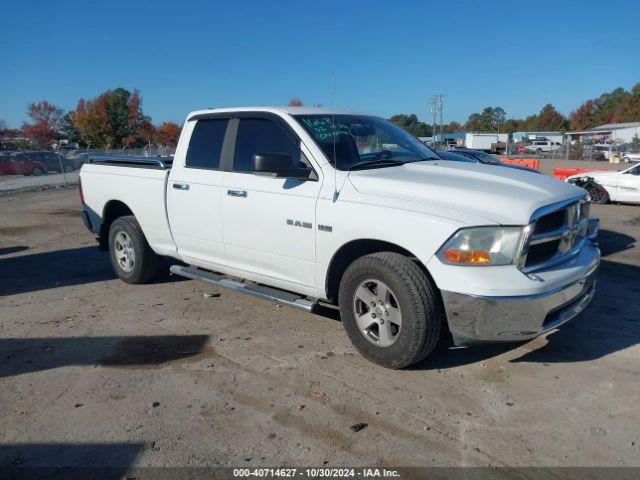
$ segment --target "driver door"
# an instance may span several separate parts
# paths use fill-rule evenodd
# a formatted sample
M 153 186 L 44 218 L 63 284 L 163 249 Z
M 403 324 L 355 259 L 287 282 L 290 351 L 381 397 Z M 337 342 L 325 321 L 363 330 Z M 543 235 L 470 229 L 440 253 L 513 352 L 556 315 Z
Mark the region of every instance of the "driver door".
M 224 176 L 222 188 L 222 215 L 224 242 L 228 266 L 237 271 L 238 276 L 311 295 L 316 294 L 315 274 L 316 206 L 321 184 L 316 174 L 308 180 L 274 177 L 257 174 L 253 171 L 252 158 L 253 154 L 286 153 L 296 160 L 311 166 L 307 159 L 308 153 L 297 136 L 282 119 L 272 116 L 256 114 L 243 114 L 234 120 L 237 130 L 232 168 Z

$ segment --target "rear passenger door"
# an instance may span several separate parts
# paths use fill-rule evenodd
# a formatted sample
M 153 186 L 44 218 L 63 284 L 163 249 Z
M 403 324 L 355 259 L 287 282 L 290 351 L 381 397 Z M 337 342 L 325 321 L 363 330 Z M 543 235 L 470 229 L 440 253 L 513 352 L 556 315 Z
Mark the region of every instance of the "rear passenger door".
M 243 114 L 233 121 L 237 128 L 232 166 L 225 176 L 222 196 L 224 241 L 228 264 L 242 277 L 270 283 L 275 286 L 309 294 L 315 294 L 315 237 L 316 233 L 315 208 L 321 185 L 320 181 L 278 178 L 254 174 L 252 166 L 253 154 L 288 153 L 293 159 L 313 168 L 308 159 L 309 153 L 296 135 L 284 121 L 275 115 Z
M 213 269 L 225 264 L 221 211 L 222 184 L 224 173 L 222 169 L 225 139 L 230 118 L 222 116 L 213 118 L 203 118 L 188 122 L 186 128 L 192 129 L 186 155 L 174 158 L 174 162 L 167 186 L 168 210 L 171 230 L 180 258 L 187 262 Z

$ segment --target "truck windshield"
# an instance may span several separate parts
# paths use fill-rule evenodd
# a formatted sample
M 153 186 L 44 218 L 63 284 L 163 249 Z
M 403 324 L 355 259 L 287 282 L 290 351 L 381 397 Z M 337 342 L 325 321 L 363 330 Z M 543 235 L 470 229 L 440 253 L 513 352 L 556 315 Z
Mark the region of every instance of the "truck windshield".
M 350 115 L 313 114 L 294 116 L 321 148 L 331 163 L 340 170 L 348 170 L 358 168 L 373 168 L 393 166 L 411 162 L 430 160 L 439 160 L 438 156 L 421 142 L 389 121 L 377 117 L 361 115 Z

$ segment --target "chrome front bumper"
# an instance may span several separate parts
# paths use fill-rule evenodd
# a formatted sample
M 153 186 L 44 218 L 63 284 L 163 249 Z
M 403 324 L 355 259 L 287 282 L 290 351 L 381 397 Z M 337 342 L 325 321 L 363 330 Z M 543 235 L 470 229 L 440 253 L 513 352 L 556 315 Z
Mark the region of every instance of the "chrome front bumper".
M 585 309 L 594 297 L 598 266 L 596 267 L 582 279 L 558 289 L 536 295 L 499 297 L 475 296 L 445 291 L 442 291 L 449 327 L 456 345 L 460 346 L 485 342 L 520 341 L 533 338 L 565 323 Z

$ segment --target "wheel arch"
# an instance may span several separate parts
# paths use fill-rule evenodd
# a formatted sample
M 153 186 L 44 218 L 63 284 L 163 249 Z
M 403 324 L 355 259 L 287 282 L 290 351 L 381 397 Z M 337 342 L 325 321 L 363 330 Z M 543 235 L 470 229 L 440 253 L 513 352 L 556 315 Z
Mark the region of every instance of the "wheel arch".
M 609 202 L 614 201 L 616 200 L 612 197 L 616 196 L 611 194 L 615 192 L 615 188 L 612 188 L 612 186 L 603 184 L 602 182 L 592 177 L 589 177 L 593 183 L 602 188 L 606 193 Z
M 128 205 L 119 200 L 109 200 L 105 205 L 103 209 L 99 233 L 99 248 L 104 251 L 108 250 L 108 239 L 110 226 L 116 219 L 123 216 L 134 215 L 134 213 Z
M 330 261 L 325 280 L 325 290 L 327 298 L 331 303 L 337 304 L 338 295 L 338 291 L 342 277 L 348 266 L 355 260 L 361 257 L 375 252 L 388 251 L 399 253 L 409 258 L 414 261 L 433 283 L 434 287 L 436 285 L 426 267 L 418 258 L 414 253 L 399 245 L 391 242 L 375 239 L 356 239 L 348 242 L 341 246 L 334 254 Z

